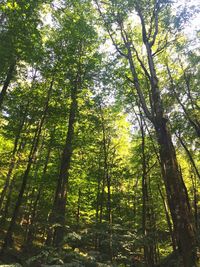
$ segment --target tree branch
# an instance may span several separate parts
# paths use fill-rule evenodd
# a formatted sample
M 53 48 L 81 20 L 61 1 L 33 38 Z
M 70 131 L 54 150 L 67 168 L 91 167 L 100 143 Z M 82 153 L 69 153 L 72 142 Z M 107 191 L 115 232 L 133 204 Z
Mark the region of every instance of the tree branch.
M 127 58 L 127 55 L 123 53 L 119 47 L 114 39 L 113 34 L 112 34 L 107 22 L 106 21 L 105 17 L 102 11 L 101 10 L 100 6 L 98 2 L 98 0 L 95 0 L 95 1 L 97 8 L 98 11 L 103 20 L 105 26 L 111 40 L 115 48 L 120 55 L 126 58 Z

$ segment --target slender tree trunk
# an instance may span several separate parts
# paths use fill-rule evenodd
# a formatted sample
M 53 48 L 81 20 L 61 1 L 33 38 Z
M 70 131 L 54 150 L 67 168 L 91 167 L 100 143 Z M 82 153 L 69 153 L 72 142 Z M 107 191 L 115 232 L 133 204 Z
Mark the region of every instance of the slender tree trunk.
M 28 175 L 30 171 L 32 163 L 32 156 L 34 156 L 30 154 L 29 156 L 29 160 L 25 171 L 22 179 L 22 183 L 19 194 L 17 198 L 17 199 L 12 217 L 7 233 L 5 237 L 3 246 L 2 251 L 5 252 L 3 251 L 9 247 L 7 246 L 11 246 L 13 242 L 12 237 L 15 225 L 16 225 L 16 221 L 19 213 L 19 209 L 21 205 L 24 193 L 28 179 Z
M 37 208 L 38 204 L 41 194 L 42 188 L 40 187 L 36 196 L 36 198 L 32 206 L 30 207 L 32 208 L 30 213 L 29 214 L 29 222 L 26 233 L 25 242 L 25 247 L 24 247 L 25 249 L 31 247 L 32 245 L 32 244 L 34 237 L 34 223 L 35 221 Z
M 80 215 L 81 201 L 81 190 L 79 187 L 78 194 L 77 209 L 77 216 L 76 214 L 77 221 L 76 219 L 77 223 L 77 228 L 79 226 L 80 220 Z
M 184 142 L 180 135 L 181 134 L 177 135 L 178 138 L 186 153 L 191 163 L 191 164 L 193 167 L 197 176 L 199 179 L 200 181 L 200 174 L 193 158 L 191 153 Z
M 197 182 L 196 177 L 197 176 L 193 177 L 193 174 L 191 174 L 191 178 L 193 189 L 193 205 L 194 211 L 195 223 L 197 231 L 197 233 L 199 229 L 198 220 L 198 207 L 197 202 L 198 204 L 197 187 Z
M 173 250 L 175 253 L 176 249 L 176 240 L 174 234 L 173 227 L 171 222 L 169 213 L 168 209 L 168 205 L 167 204 L 164 196 L 159 185 L 158 184 L 158 189 L 161 197 L 162 199 L 163 205 L 165 212 L 165 214 L 168 226 L 171 239 L 172 243 Z
M 102 223 L 103 215 L 104 201 L 105 186 L 105 176 L 103 176 L 101 187 L 100 202 L 100 207 L 99 218 L 99 222 Z
M 8 217 L 9 207 L 10 209 L 11 198 L 14 186 L 15 186 L 15 177 L 13 177 L 10 181 L 7 190 L 6 199 L 4 207 L 2 207 L 2 213 L 3 215 L 1 223 L 4 223 L 5 219 Z M 17 169 L 20 163 L 21 159 L 21 154 L 24 148 L 25 148 L 26 142 L 24 144 L 22 140 L 21 139 L 20 145 L 19 143 L 18 149 L 16 153 L 17 153 L 17 161 L 15 163 L 15 168 Z
M 104 167 L 104 171 L 102 179 L 101 188 L 100 199 L 99 203 L 100 201 L 100 205 L 99 218 L 99 222 L 102 223 L 103 217 L 104 202 L 105 192 L 105 186 L 106 182 L 105 171 L 105 165 Z
M 10 182 L 13 170 L 15 166 L 16 159 L 15 158 L 15 152 L 14 155 L 12 155 L 11 161 L 9 167 L 8 173 L 7 174 L 5 183 L 2 191 L 0 197 L 0 210 L 2 213 L 2 207 L 3 205 L 4 199 L 6 195 L 7 190 L 9 187 Z
M 30 227 L 31 221 L 31 217 L 33 209 L 33 208 L 35 201 L 35 187 L 32 187 L 32 191 L 30 193 L 31 184 L 29 184 L 29 188 L 27 188 L 27 193 L 25 198 L 24 196 L 24 201 L 26 204 L 25 209 L 24 207 L 25 211 L 27 210 L 27 212 L 25 212 L 24 213 L 22 220 L 22 221 L 25 220 L 25 234 L 24 243 L 26 242 L 28 231 Z M 34 167 L 35 165 L 33 179 L 34 180 L 37 178 L 38 172 L 40 168 L 41 162 L 41 153 L 38 159 L 36 155 L 33 163 Z M 44 140 L 42 140 L 40 148 L 37 150 L 41 151 L 43 150 Z
M 146 169 L 146 165 L 145 146 L 145 139 L 143 125 L 141 120 L 140 122 L 141 133 L 142 141 L 142 180 L 142 229 L 144 237 L 148 236 L 147 235 L 146 223 L 147 223 L 146 217 L 147 211 L 148 192 L 147 185 L 146 173 L 147 173 Z M 149 262 L 148 249 L 148 245 L 144 244 L 144 257 L 146 264 L 150 264 L 150 266 L 148 267 L 152 267 L 151 262 Z
M 30 246 L 32 246 L 32 243 L 34 238 L 35 226 L 35 222 L 37 213 L 38 203 L 39 203 L 43 188 L 44 185 L 42 180 L 38 189 L 38 193 L 37 193 L 35 201 L 33 205 L 32 212 L 30 218 L 30 224 L 27 233 L 25 245 Z M 53 137 L 52 135 L 51 139 L 47 152 L 46 158 L 43 170 L 42 177 L 43 178 L 44 178 L 46 174 L 49 161 L 51 150 L 52 149 L 51 145 Z M 54 132 L 53 130 L 53 134 L 54 136 Z M 55 131 L 55 128 L 54 129 Z
M 191 78 L 191 74 L 188 75 L 188 77 L 184 69 L 183 68 L 182 66 L 183 71 L 183 75 L 185 82 L 187 90 L 187 92 L 186 92 L 190 101 L 193 111 L 197 110 L 196 109 L 200 110 L 200 106 L 198 105 L 197 101 L 195 101 L 193 97 L 192 98 L 190 82 Z M 199 127 L 200 129 L 200 124 Z
M 16 62 L 15 62 L 11 64 L 8 70 L 8 72 L 2 88 L 0 95 L 0 110 L 2 107 L 3 101 L 7 92 L 7 90 L 12 79 L 16 64 Z
M 13 233 L 16 223 L 19 212 L 20 206 L 21 206 L 24 194 L 28 180 L 29 173 L 31 169 L 31 167 L 37 151 L 40 138 L 43 125 L 44 124 L 48 109 L 50 96 L 52 89 L 54 80 L 52 80 L 48 92 L 47 98 L 44 109 L 42 117 L 35 132 L 35 135 L 33 140 L 33 144 L 30 151 L 27 164 L 26 169 L 22 178 L 22 182 L 20 190 L 17 199 L 13 213 L 12 218 L 7 231 L 2 248 L 2 254 L 8 247 L 8 246 L 12 245 L 13 239 L 12 240 Z
M 108 155 L 109 145 L 109 140 L 107 137 L 105 125 L 105 123 L 103 111 L 101 107 L 101 105 L 99 102 L 100 114 L 101 118 L 102 134 L 103 151 L 104 157 L 104 169 L 102 185 L 102 195 L 100 213 L 100 222 L 102 222 L 104 193 L 105 185 L 107 186 L 107 200 L 106 204 L 107 210 L 107 219 L 109 226 L 108 233 L 109 231 L 109 252 L 111 263 L 113 258 L 112 239 L 112 219 L 111 200 L 111 176 L 109 173 Z
M 24 125 L 26 117 L 26 115 L 25 114 L 19 126 L 19 128 L 17 134 L 15 138 L 14 146 L 12 154 L 10 163 L 8 172 L 6 178 L 6 180 L 2 191 L 0 197 L 0 210 L 1 212 L 2 205 L 8 188 L 10 183 L 10 180 L 12 176 L 13 171 L 15 166 L 16 160 L 17 149 L 20 138 L 20 135 Z
M 194 118 L 194 120 L 190 115 L 188 111 L 184 105 L 181 101 L 175 89 L 175 87 L 174 82 L 169 68 L 167 65 L 167 69 L 171 84 L 171 87 L 173 91 L 175 97 L 177 101 L 180 105 L 182 108 L 184 112 L 185 116 L 195 131 L 197 136 L 200 137 L 200 126 L 199 122 Z
M 108 217 L 108 221 L 110 221 L 110 183 L 108 175 L 108 150 L 108 146 L 106 138 L 105 124 L 104 119 L 103 112 L 101 107 L 101 103 L 99 103 L 100 115 L 101 119 L 102 137 L 103 159 L 104 158 L 103 174 L 102 185 L 101 195 L 100 208 L 100 223 L 102 222 L 103 214 L 103 204 L 104 200 L 105 186 L 107 182 L 108 195 L 107 196 L 107 205 Z
M 100 194 L 101 180 L 101 149 L 100 147 L 99 156 L 99 164 L 97 176 L 97 188 L 96 205 L 96 217 L 95 215 L 96 220 L 96 231 L 97 229 L 98 229 L 99 215 L 100 200 L 100 196 L 101 192 Z M 95 234 L 95 242 L 94 242 L 95 249 L 96 251 L 99 247 L 99 236 L 97 232 L 97 230 Z
M 109 231 L 109 252 L 111 263 L 113 259 L 113 246 L 112 242 L 113 244 L 112 235 L 113 235 L 112 230 L 112 218 L 111 201 L 111 177 L 108 173 L 108 169 L 106 173 L 107 183 L 107 191 L 108 189 L 107 198 L 107 211 L 108 215 Z
M 96 251 L 99 247 L 99 234 L 97 233 L 99 218 L 99 213 L 100 197 L 100 179 L 98 179 L 97 193 L 96 202 L 96 226 L 95 238 L 94 247 L 95 245 L 95 249 Z
M 107 205 L 108 221 L 110 225 L 112 222 L 111 206 L 111 178 L 109 174 L 108 173 L 106 174 L 107 180 L 107 191 L 108 189 L 107 198 Z
M 151 220 L 150 215 L 149 198 L 148 193 L 147 174 L 147 166 L 145 150 L 145 135 L 142 118 L 140 121 L 141 134 L 142 140 L 142 188 L 142 198 L 143 202 L 142 209 L 142 225 L 143 233 L 144 237 L 148 237 L 150 229 L 151 229 L 150 224 Z M 153 244 L 144 244 L 144 255 L 145 261 L 148 267 L 153 267 L 154 265 L 154 259 Z
M 22 243 L 25 243 L 27 238 L 28 230 L 30 226 L 31 222 L 31 218 L 32 210 L 34 202 L 35 194 L 35 189 L 36 188 L 32 187 L 32 191 L 30 192 L 29 190 L 27 191 L 31 193 L 29 195 L 28 193 L 26 197 L 28 201 L 29 199 L 29 203 L 28 204 L 26 200 L 26 206 L 24 208 L 24 212 L 21 223 L 19 223 L 23 226 L 25 223 L 25 229 L 24 242 Z
M 4 208 L 2 208 L 2 217 L 0 223 L 0 225 L 4 225 L 5 222 L 8 217 L 9 209 L 11 201 L 12 192 L 15 185 L 15 179 L 12 179 L 9 185 L 7 192 L 7 196 Z

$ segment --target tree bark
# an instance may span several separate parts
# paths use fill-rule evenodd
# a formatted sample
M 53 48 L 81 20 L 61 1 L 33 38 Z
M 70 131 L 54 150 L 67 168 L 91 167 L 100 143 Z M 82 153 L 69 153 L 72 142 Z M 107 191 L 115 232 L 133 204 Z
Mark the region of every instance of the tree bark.
M 174 146 L 173 145 L 170 132 L 166 125 L 167 121 L 164 117 L 163 106 L 161 99 L 159 88 L 158 80 L 154 64 L 152 52 L 151 47 L 152 45 L 149 41 L 147 36 L 145 24 L 143 16 L 139 7 L 138 8 L 138 14 L 141 20 L 142 27 L 143 41 L 146 47 L 148 63 L 150 74 L 151 93 L 152 97 L 153 105 L 153 109 L 151 113 L 154 114 L 152 121 L 156 132 L 159 146 L 159 151 L 161 162 L 161 168 L 164 181 L 166 189 L 168 201 L 178 244 L 179 251 L 182 257 L 184 267 L 189 267 L 196 266 L 196 247 L 197 243 L 196 238 L 196 230 L 194 225 L 192 212 L 188 204 L 188 197 L 186 189 L 180 173 L 178 165 Z
M 11 64 L 8 70 L 8 72 L 2 88 L 0 95 L 0 108 L 1 110 L 2 106 L 5 96 L 7 92 L 7 90 L 11 81 L 13 77 L 14 69 L 15 71 L 16 62 L 15 62 Z
M 80 78 L 78 73 L 76 79 L 74 82 L 74 86 L 71 90 L 71 100 L 70 111 L 69 115 L 68 128 L 65 145 L 63 150 L 60 168 L 55 195 L 52 211 L 49 220 L 50 223 L 53 227 L 53 224 L 57 224 L 53 231 L 49 231 L 46 243 L 49 244 L 53 243 L 54 246 L 59 246 L 62 244 L 64 236 L 65 218 L 66 209 L 67 187 L 68 182 L 69 174 L 71 159 L 73 151 L 74 127 L 75 123 L 76 115 L 78 107 L 77 99 L 78 95 L 78 91 L 80 84 Z
M 28 226 L 26 238 L 25 245 L 30 246 L 31 246 L 34 238 L 34 226 L 37 213 L 38 203 L 40 199 L 42 193 L 43 185 L 42 181 L 41 181 L 38 189 L 38 193 L 37 194 L 33 205 L 32 210 L 30 217 L 30 223 Z M 47 150 L 47 153 L 45 162 L 42 174 L 42 177 L 43 179 L 46 174 L 48 165 L 51 151 L 51 146 L 52 138 L 49 145 L 49 146 Z
M 97 180 L 97 187 L 96 204 L 96 212 L 95 216 L 96 222 L 96 230 L 97 230 L 98 229 L 99 217 L 100 198 L 100 194 L 101 194 L 100 190 L 101 186 L 101 152 L 102 148 L 100 146 L 99 157 L 98 165 Z M 96 232 L 95 235 L 95 243 L 94 241 L 95 250 L 98 250 L 99 246 L 99 235 L 97 231 Z
M 148 188 L 147 179 L 147 163 L 145 151 L 145 135 L 142 118 L 139 122 L 140 124 L 141 136 L 142 142 L 141 146 L 142 152 L 142 198 L 142 225 L 143 235 L 145 239 L 144 250 L 144 255 L 145 261 L 147 266 L 152 267 L 155 265 L 154 259 L 153 246 L 154 248 L 153 243 L 149 244 L 146 240 L 149 234 L 149 230 L 152 228 L 150 226 L 151 222 L 150 213 Z
M 198 213 L 198 198 L 197 183 L 196 177 L 197 176 L 193 177 L 193 174 L 191 174 L 191 177 L 193 189 L 193 205 L 194 211 L 195 223 L 197 231 L 197 233 L 199 229 L 198 216 L 199 218 Z
M 158 189 L 163 202 L 163 206 L 165 211 L 165 214 L 168 226 L 171 239 L 172 243 L 173 250 L 175 253 L 176 249 L 176 240 L 175 238 L 173 229 L 172 224 L 170 218 L 169 211 L 168 213 L 168 208 L 165 198 L 159 185 L 158 184 Z
M 168 201 L 173 222 L 177 240 L 178 244 L 179 251 L 182 256 L 185 267 L 196 266 L 196 243 L 195 230 L 192 213 L 190 207 L 188 207 L 188 197 L 186 193 L 178 166 L 175 150 L 172 143 L 170 134 L 166 126 L 166 122 L 160 122 L 156 127 L 157 136 L 160 147 L 160 155 L 162 167 L 162 173 L 166 189 Z

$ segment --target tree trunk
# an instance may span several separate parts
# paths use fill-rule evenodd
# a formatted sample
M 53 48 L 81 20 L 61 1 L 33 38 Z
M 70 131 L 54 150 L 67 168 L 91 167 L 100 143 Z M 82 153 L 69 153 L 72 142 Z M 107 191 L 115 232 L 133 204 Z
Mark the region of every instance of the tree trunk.
M 4 242 L 2 249 L 2 252 L 5 252 L 3 251 L 9 247 L 7 246 L 11 246 L 13 242 L 12 237 L 15 225 L 16 225 L 16 221 L 19 213 L 19 209 L 21 205 L 24 193 L 27 183 L 28 179 L 28 175 L 30 171 L 32 163 L 32 156 L 34 155 L 29 155 L 29 160 L 25 171 L 22 180 L 22 182 L 19 194 L 18 195 L 14 210 L 11 221 L 9 225 L 9 227 L 7 233 L 5 237 Z
M 80 78 L 78 74 L 74 86 L 71 90 L 71 101 L 69 117 L 67 135 L 64 149 L 63 150 L 61 162 L 60 171 L 57 183 L 57 189 L 56 187 L 55 197 L 52 210 L 49 220 L 50 225 L 57 224 L 54 230 L 52 236 L 52 231 L 49 231 L 47 238 L 47 244 L 51 244 L 52 240 L 54 246 L 60 246 L 62 243 L 64 237 L 65 217 L 66 206 L 67 188 L 71 159 L 73 151 L 74 127 L 78 105 L 77 101 L 78 93 L 78 89 L 80 82 Z
M 176 156 L 175 149 L 172 142 L 171 135 L 166 125 L 167 121 L 164 117 L 163 110 L 163 105 L 161 99 L 157 76 L 154 64 L 151 47 L 152 45 L 149 41 L 147 37 L 145 24 L 144 23 L 144 19 L 141 13 L 141 10 L 137 9 L 141 20 L 143 36 L 143 41 L 146 47 L 149 68 L 150 74 L 151 92 L 153 104 L 153 109 L 151 113 L 155 115 L 151 119 L 155 129 L 159 146 L 159 151 L 161 162 L 161 168 L 167 194 L 167 197 L 177 239 L 179 251 L 182 257 L 184 267 L 189 267 L 196 266 L 196 247 L 197 243 L 196 238 L 196 230 L 194 225 L 192 212 L 188 204 L 188 198 L 187 191 L 181 176 L 178 165 Z
M 19 128 L 17 132 L 17 134 L 15 138 L 14 146 L 12 154 L 10 163 L 8 172 L 7 174 L 5 183 L 3 189 L 1 193 L 0 200 L 0 212 L 2 207 L 2 206 L 7 190 L 9 186 L 13 171 L 15 166 L 16 160 L 16 155 L 18 151 L 17 152 L 18 143 L 20 139 L 20 135 L 24 125 L 26 117 L 26 114 L 25 114 L 19 126 Z M 27 111 L 27 108 L 26 109 Z
M 191 178 L 193 189 L 193 205 L 194 211 L 195 223 L 197 231 L 197 233 L 199 229 L 198 216 L 198 197 L 197 182 L 195 174 L 194 177 L 192 172 L 191 177 Z
M 9 209 L 11 201 L 11 197 L 13 189 L 13 188 L 15 185 L 15 179 L 12 179 L 9 185 L 7 192 L 7 196 L 4 208 L 2 208 L 2 217 L 0 223 L 0 225 L 4 225 L 5 222 L 8 217 Z
M 26 241 L 26 245 L 31 246 L 34 238 L 34 233 L 35 219 L 36 219 L 38 203 L 40 199 L 42 192 L 43 188 L 43 184 L 41 181 L 36 198 L 33 207 L 31 216 L 30 217 L 30 223 L 27 234 Z M 43 179 L 46 174 L 49 160 L 51 151 L 51 146 L 49 145 L 48 149 L 44 166 L 42 175 Z
M 175 253 L 176 249 L 176 240 L 174 234 L 173 228 L 171 223 L 170 216 L 168 211 L 168 207 L 164 196 L 159 185 L 158 184 L 158 189 L 163 202 L 163 206 L 165 211 L 165 214 L 168 226 L 171 239 L 172 243 L 173 250 Z
M 195 162 L 190 151 L 189 150 L 181 137 L 180 134 L 177 136 L 181 144 L 185 150 L 186 153 L 191 163 L 191 165 L 192 165 L 199 180 L 200 180 L 200 174 L 197 167 Z
M 33 144 L 30 151 L 27 164 L 26 169 L 22 178 L 22 182 L 20 190 L 17 199 L 13 213 L 12 218 L 7 231 L 2 248 L 2 254 L 8 247 L 8 246 L 12 245 L 13 241 L 12 237 L 13 235 L 14 228 L 16 224 L 17 219 L 19 212 L 20 207 L 23 199 L 24 194 L 28 180 L 29 173 L 31 169 L 31 167 L 37 151 L 40 138 L 43 125 L 44 124 L 48 109 L 50 96 L 52 89 L 54 80 L 52 80 L 49 88 L 46 102 L 41 120 L 40 120 L 36 129 L 33 141 Z
M 97 177 L 97 187 L 96 204 L 96 212 L 95 216 L 96 220 L 96 225 L 95 238 L 94 247 L 95 245 L 95 250 L 98 250 L 99 246 L 99 235 L 97 231 L 98 227 L 99 219 L 99 214 L 100 200 L 100 196 L 101 192 L 100 194 L 101 180 L 101 170 L 100 172 L 101 168 L 101 148 L 100 146 L 99 156 L 99 160 L 98 164 L 99 164 L 98 168 Z
M 7 92 L 7 90 L 11 81 L 11 79 L 12 79 L 16 64 L 16 62 L 15 62 L 11 64 L 8 70 L 8 72 L 2 88 L 0 95 L 0 110 L 2 107 L 3 101 Z
M 100 14 L 104 21 L 108 33 L 115 47 L 121 56 L 128 60 L 130 70 L 132 74 L 132 80 L 130 80 L 134 85 L 141 106 L 147 118 L 150 120 L 154 127 L 157 135 L 157 140 L 159 147 L 159 152 L 161 163 L 161 170 L 166 189 L 167 197 L 176 235 L 178 242 L 179 251 L 182 258 L 184 267 L 189 267 L 196 266 L 196 247 L 197 243 L 196 236 L 196 231 L 191 210 L 188 206 L 187 199 L 188 198 L 179 170 L 174 146 L 173 145 L 171 135 L 166 124 L 167 121 L 164 117 L 164 112 L 160 94 L 159 85 L 154 63 L 152 48 L 156 40 L 159 25 L 158 24 L 158 14 L 161 9 L 155 7 L 152 16 L 154 23 L 152 27 L 146 27 L 146 17 L 143 16 L 143 10 L 139 1 L 135 1 L 134 7 L 140 19 L 141 23 L 143 44 L 146 48 L 148 68 L 145 67 L 146 64 L 140 59 L 135 46 L 125 29 L 123 21 L 117 20 L 116 23 L 119 28 L 119 32 L 124 43 L 126 49 L 125 53 L 114 39 L 111 31 L 105 18 L 104 14 L 101 10 L 99 2 L 95 1 Z M 142 70 L 149 81 L 151 88 L 149 96 L 150 110 L 139 80 L 135 60 L 140 64 Z M 135 53 L 133 57 L 133 52 Z
M 191 210 L 188 205 L 188 197 L 184 188 L 176 157 L 175 150 L 172 143 L 170 134 L 168 130 L 165 122 L 164 121 L 159 124 L 156 127 L 157 136 L 160 147 L 160 155 L 162 167 L 162 172 L 167 194 L 167 197 L 174 226 L 176 237 L 178 244 L 179 251 L 182 256 L 185 267 L 189 267 L 196 266 L 196 245 L 195 229 Z
M 4 223 L 5 220 L 8 216 L 8 214 L 10 206 L 11 200 L 13 189 L 15 185 L 15 177 L 13 177 L 9 183 L 8 187 L 6 191 L 7 191 L 7 195 L 4 207 L 2 207 L 2 212 L 3 216 L 1 221 L 3 221 L 0 223 Z M 20 163 L 21 159 L 21 155 L 24 148 L 25 148 L 26 142 L 23 143 L 22 139 L 18 147 L 17 154 L 17 161 L 15 163 L 15 168 L 17 169 Z
M 148 193 L 147 174 L 147 166 L 145 150 L 145 134 L 143 126 L 143 122 L 141 118 L 140 123 L 140 124 L 142 143 L 142 191 L 142 202 L 143 200 L 142 209 L 142 224 L 143 236 L 145 237 L 145 241 L 144 242 L 146 243 L 146 239 L 148 237 L 150 228 L 150 222 L 151 220 L 150 215 L 149 198 Z M 147 243 L 148 244 L 144 244 L 144 256 L 147 266 L 152 267 L 154 266 L 154 261 L 153 244 L 149 244 Z
M 77 227 L 78 228 L 80 221 L 80 215 L 81 201 L 81 190 L 79 187 L 78 194 L 77 209 L 76 219 Z
M 0 197 L 0 212 L 2 212 L 2 207 L 4 200 L 7 190 L 9 187 L 12 174 L 13 170 L 15 166 L 16 159 L 15 158 L 15 152 L 14 155 L 12 155 L 11 161 L 9 167 L 8 173 L 7 174 L 5 183 L 2 191 Z

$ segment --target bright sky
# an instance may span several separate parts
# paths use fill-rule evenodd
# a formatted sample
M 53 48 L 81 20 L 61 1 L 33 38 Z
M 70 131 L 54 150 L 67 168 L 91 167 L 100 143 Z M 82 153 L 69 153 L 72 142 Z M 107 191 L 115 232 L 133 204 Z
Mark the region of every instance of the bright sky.
M 177 8 L 181 5 L 182 6 L 185 4 L 189 5 L 190 7 L 194 6 L 199 9 L 199 13 L 200 11 L 200 0 L 177 0 L 175 4 L 174 4 Z M 191 31 L 191 25 L 193 30 L 199 30 L 200 28 L 200 15 L 196 15 L 195 18 L 192 19 L 190 29 Z M 51 24 L 51 15 L 48 13 L 47 13 L 44 19 L 47 24 Z M 54 0 L 54 7 L 59 7 L 59 2 L 61 1 L 57 0 Z
M 200 14 L 196 14 L 192 20 L 190 21 L 190 25 L 188 26 L 186 31 L 187 33 L 188 34 L 189 34 L 197 30 L 200 30 Z M 191 7 L 193 6 L 199 10 L 200 13 L 200 0 L 178 0 L 176 4 L 177 6 L 186 4 L 190 6 Z
M 174 4 L 177 9 L 180 7 L 178 6 L 184 6 L 185 4 L 190 7 L 194 7 L 194 8 L 199 10 L 199 14 L 195 14 L 193 18 L 190 21 L 189 25 L 185 27 L 185 32 L 188 36 L 189 37 L 194 37 L 195 32 L 198 30 L 200 30 L 200 0 L 176 0 L 176 3 Z M 50 13 L 48 11 L 43 17 L 43 23 L 46 24 L 52 25 L 52 18 Z M 53 4 L 55 8 L 59 7 L 60 0 L 54 0 L 54 4 Z

